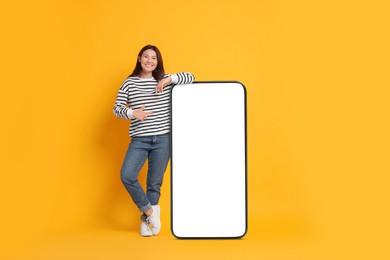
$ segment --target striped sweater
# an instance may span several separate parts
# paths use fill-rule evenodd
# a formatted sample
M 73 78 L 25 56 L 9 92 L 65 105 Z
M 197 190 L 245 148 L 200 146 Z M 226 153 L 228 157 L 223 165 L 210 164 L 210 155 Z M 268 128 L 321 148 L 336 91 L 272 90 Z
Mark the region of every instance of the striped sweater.
M 145 136 L 165 134 L 170 132 L 170 95 L 172 87 L 177 84 L 189 84 L 193 82 L 194 77 L 191 73 L 184 72 L 173 74 L 166 74 L 163 78 L 172 76 L 172 82 L 164 87 L 162 93 L 156 93 L 155 89 L 157 85 L 157 81 L 153 78 L 145 79 L 137 77 L 128 77 L 122 84 L 118 92 L 113 110 L 116 117 L 131 120 L 129 131 L 130 137 L 137 136 Z M 150 115 L 143 121 L 137 119 L 132 116 L 132 111 L 140 108 L 145 104 L 145 111 L 151 111 L 154 113 Z

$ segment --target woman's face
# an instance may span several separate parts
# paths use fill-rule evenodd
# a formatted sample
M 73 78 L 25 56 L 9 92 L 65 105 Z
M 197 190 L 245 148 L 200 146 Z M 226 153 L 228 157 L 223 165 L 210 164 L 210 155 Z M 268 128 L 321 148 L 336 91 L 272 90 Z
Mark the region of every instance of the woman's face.
M 153 72 L 156 68 L 158 63 L 157 58 L 156 52 L 153 50 L 151 49 L 147 49 L 149 50 L 145 50 L 141 55 L 138 60 L 140 62 L 143 72 L 148 73 L 149 73 Z

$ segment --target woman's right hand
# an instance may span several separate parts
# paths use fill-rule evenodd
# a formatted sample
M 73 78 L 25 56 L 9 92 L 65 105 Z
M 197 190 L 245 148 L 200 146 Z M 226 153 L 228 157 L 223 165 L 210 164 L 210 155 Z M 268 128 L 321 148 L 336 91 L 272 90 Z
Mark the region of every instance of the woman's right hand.
M 150 111 L 144 111 L 145 105 L 142 106 L 142 107 L 133 111 L 133 116 L 138 119 L 142 121 L 143 121 L 150 115 L 154 113 Z

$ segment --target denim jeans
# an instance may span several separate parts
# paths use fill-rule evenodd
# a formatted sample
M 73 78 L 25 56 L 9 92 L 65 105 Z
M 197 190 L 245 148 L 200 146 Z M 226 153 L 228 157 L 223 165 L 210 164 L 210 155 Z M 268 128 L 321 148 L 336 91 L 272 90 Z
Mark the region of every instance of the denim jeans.
M 170 157 L 170 134 L 168 134 L 149 136 L 133 137 L 129 145 L 121 171 L 121 179 L 130 196 L 141 212 L 148 210 L 153 205 L 157 205 L 160 197 L 160 189 L 163 181 L 163 177 Z M 148 166 L 146 192 L 146 194 L 137 179 L 140 171 L 144 164 L 147 158 L 148 160 Z

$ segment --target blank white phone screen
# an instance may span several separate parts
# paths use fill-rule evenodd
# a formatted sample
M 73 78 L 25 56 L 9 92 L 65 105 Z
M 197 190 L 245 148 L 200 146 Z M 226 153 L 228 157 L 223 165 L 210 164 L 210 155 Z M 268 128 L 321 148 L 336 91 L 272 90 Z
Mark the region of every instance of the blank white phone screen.
M 197 82 L 187 85 L 177 85 L 172 89 L 171 134 L 172 141 L 171 174 L 171 230 L 174 236 L 181 238 L 238 238 L 244 236 L 247 230 L 246 135 L 246 91 L 244 86 L 237 82 Z

